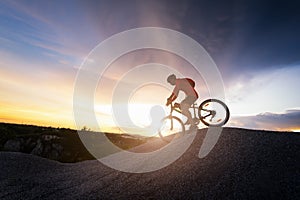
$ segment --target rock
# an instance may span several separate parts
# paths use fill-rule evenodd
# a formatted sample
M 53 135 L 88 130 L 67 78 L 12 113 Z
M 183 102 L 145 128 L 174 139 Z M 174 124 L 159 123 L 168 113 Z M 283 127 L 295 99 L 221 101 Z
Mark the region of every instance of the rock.
M 48 136 L 43 136 L 42 138 L 37 140 L 37 143 L 35 147 L 31 152 L 31 154 L 55 160 L 60 160 L 62 156 L 63 148 L 62 144 L 55 143 L 54 144 L 52 140 L 57 139 L 59 138 L 56 136 L 46 135 Z
M 36 139 L 30 138 L 29 138 L 25 141 L 24 145 L 23 152 L 28 153 L 29 153 L 34 149 L 37 144 L 37 143 Z
M 53 149 L 59 152 L 62 152 L 63 148 L 63 146 L 59 144 L 55 143 L 53 143 L 52 146 Z
M 41 156 L 43 152 L 43 146 L 40 139 L 39 140 L 38 138 L 37 143 L 35 147 L 31 152 L 31 154 Z
M 4 145 L 3 149 L 6 151 L 18 152 L 22 150 L 22 143 L 24 143 L 24 140 L 23 139 L 15 138 L 17 139 L 12 139 L 7 141 Z
M 45 141 L 50 141 L 55 139 L 59 139 L 59 137 L 55 135 L 42 135 L 42 139 Z
M 74 153 L 79 148 L 81 152 L 86 150 L 80 146 L 78 147 L 76 142 L 79 142 L 75 140 L 75 143 L 66 143 L 66 141 L 70 139 L 73 140 L 73 137 L 69 137 L 59 136 L 54 134 L 34 135 L 28 135 L 24 134 L 24 135 L 17 137 L 12 138 L 13 136 L 8 139 L 4 139 L 0 147 L 0 149 L 4 151 L 17 152 L 27 153 L 38 156 L 46 158 L 63 162 L 78 162 L 77 156 L 78 157 L 80 153 Z M 89 159 L 94 159 L 90 155 Z M 86 160 L 87 159 L 83 157 L 82 160 Z M 88 154 L 84 152 L 83 155 Z

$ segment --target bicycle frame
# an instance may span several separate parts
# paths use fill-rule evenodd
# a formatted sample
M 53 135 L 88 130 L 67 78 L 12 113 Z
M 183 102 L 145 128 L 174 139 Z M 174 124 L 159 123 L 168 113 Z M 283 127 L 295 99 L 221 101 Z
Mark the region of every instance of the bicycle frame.
M 202 111 L 204 111 L 208 112 L 208 114 L 204 116 L 198 116 L 196 114 L 196 110 L 200 109 L 197 106 L 196 108 L 197 104 L 198 103 L 193 103 L 190 108 L 194 109 L 193 110 L 194 120 L 200 120 L 200 117 L 203 119 L 207 118 L 207 117 L 211 116 L 211 118 L 214 118 L 215 114 L 216 116 L 216 111 L 214 110 L 202 109 Z M 183 114 L 180 108 L 180 104 L 176 103 L 173 103 L 173 102 L 169 105 L 171 106 L 171 110 L 169 116 L 172 116 L 173 111 L 175 111 L 183 115 Z
M 179 106 L 176 106 L 180 104 L 176 103 L 173 103 L 173 102 L 169 105 L 171 106 L 171 110 L 169 116 L 172 116 L 173 111 L 175 111 L 183 115 L 184 115 L 181 110 Z M 191 107 L 189 107 L 193 109 L 194 119 L 196 118 L 198 121 L 199 119 L 196 114 L 196 109 L 198 109 L 198 107 L 195 107 L 198 105 L 195 103 L 193 103 Z

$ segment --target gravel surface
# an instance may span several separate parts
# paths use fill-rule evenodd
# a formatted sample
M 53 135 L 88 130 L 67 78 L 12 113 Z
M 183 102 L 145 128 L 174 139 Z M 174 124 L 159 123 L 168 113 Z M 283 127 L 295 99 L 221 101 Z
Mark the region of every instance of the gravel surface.
M 137 174 L 121 172 L 110 168 L 95 160 L 69 164 L 49 160 L 28 154 L 4 152 L 0 152 L 0 199 L 262 199 L 299 199 L 300 195 L 300 135 L 295 133 L 262 131 L 231 128 L 224 128 L 220 139 L 209 155 L 202 159 L 198 158 L 199 150 L 207 129 L 199 130 L 194 141 L 188 150 L 176 161 L 170 165 L 157 171 Z

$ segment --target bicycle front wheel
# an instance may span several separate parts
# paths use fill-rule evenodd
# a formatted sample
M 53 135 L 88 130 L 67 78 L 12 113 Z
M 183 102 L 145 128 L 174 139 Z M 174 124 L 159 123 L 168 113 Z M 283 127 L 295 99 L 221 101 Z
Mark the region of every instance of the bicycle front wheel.
M 183 123 L 178 117 L 174 116 L 168 116 L 162 119 L 162 124 L 158 132 L 161 139 L 167 142 L 170 142 L 175 138 L 179 136 L 181 136 L 185 134 L 185 128 Z
M 201 122 L 207 126 L 211 126 L 213 127 L 226 125 L 225 124 L 228 122 L 230 114 L 227 105 L 221 101 L 217 99 L 208 99 L 206 100 L 200 104 L 198 112 L 198 115 Z

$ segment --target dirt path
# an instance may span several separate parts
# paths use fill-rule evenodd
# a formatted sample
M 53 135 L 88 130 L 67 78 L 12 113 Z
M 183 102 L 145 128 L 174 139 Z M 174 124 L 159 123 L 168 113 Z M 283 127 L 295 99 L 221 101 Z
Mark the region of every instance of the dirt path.
M 38 198 L 47 199 L 126 199 L 130 198 L 141 199 L 234 199 L 297 199 L 300 194 L 300 161 L 299 157 L 300 143 L 300 135 L 291 133 L 255 131 L 241 129 L 225 128 L 218 143 L 210 154 L 201 160 L 197 156 L 205 134 L 205 130 L 200 130 L 191 146 L 180 158 L 170 165 L 157 171 L 146 173 L 131 173 L 121 172 L 108 167 L 95 160 L 69 164 L 65 164 L 26 154 L 4 152 L 0 152 L 0 199 L 34 199 Z M 148 165 L 151 160 L 145 159 L 143 163 Z

